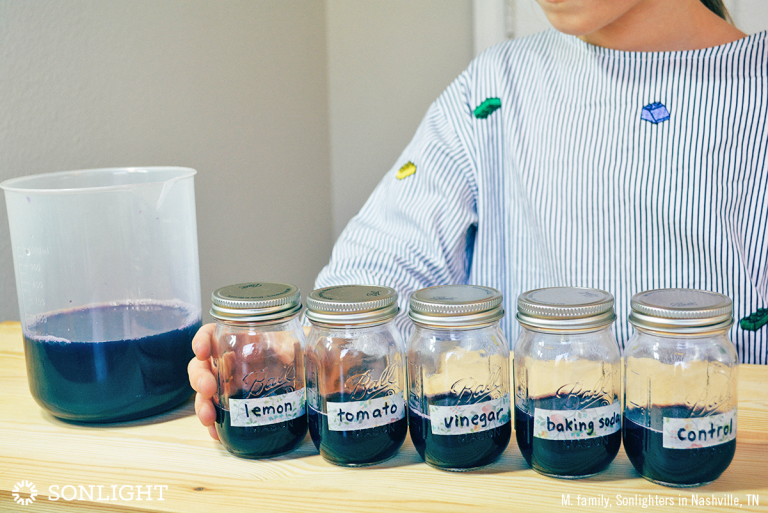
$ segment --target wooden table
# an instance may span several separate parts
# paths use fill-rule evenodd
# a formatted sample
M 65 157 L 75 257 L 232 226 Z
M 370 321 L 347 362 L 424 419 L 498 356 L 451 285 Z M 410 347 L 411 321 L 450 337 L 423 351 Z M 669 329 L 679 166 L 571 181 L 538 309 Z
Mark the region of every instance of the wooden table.
M 19 323 L 0 323 L 0 416 L 0 511 L 170 511 L 222 513 L 228 511 L 481 511 L 596 511 L 602 507 L 580 504 L 578 499 L 608 500 L 612 511 L 768 511 L 768 366 L 743 365 L 740 370 L 738 443 L 734 461 L 721 478 L 708 486 L 695 489 L 672 489 L 653 484 L 637 476 L 623 450 L 605 473 L 593 478 L 571 481 L 545 478 L 528 469 L 513 439 L 499 462 L 480 471 L 454 474 L 433 469 L 422 463 L 409 439 L 395 458 L 376 467 L 349 469 L 329 465 L 319 456 L 309 438 L 291 455 L 261 461 L 243 460 L 229 454 L 218 442 L 213 441 L 195 417 L 192 400 L 173 411 L 144 420 L 108 425 L 79 425 L 60 421 L 39 408 L 29 395 Z M 38 494 L 34 503 L 20 507 L 12 499 L 12 488 L 22 479 L 34 483 Z M 631 506 L 621 500 L 649 498 L 673 499 L 675 506 Z M 741 506 L 691 506 L 694 493 L 700 498 L 739 502 Z M 78 492 L 79 484 L 89 491 L 94 484 L 94 500 L 63 500 Z M 103 498 L 134 495 L 134 500 L 97 501 L 100 484 Z M 677 505 L 680 497 L 688 499 L 688 508 Z M 51 488 L 64 496 L 52 501 Z M 563 497 L 569 495 L 571 506 L 563 506 Z M 141 501 L 136 500 L 137 485 L 141 485 Z M 759 505 L 748 504 L 754 497 L 759 495 Z M 151 501 L 147 500 L 147 485 L 151 485 Z

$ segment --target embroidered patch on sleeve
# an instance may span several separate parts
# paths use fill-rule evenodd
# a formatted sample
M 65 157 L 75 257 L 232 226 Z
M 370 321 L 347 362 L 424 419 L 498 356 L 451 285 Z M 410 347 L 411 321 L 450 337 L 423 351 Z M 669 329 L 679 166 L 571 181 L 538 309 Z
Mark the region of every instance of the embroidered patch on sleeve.
M 665 105 L 659 102 L 655 102 L 647 105 L 642 108 L 641 119 L 654 124 L 657 124 L 670 119 L 670 114 Z
M 752 331 L 756 331 L 758 330 L 768 323 L 768 308 L 762 308 L 764 309 L 759 309 L 745 318 L 741 319 L 740 324 L 741 328 L 745 330 Z
M 474 111 L 474 116 L 479 119 L 484 119 L 501 107 L 501 102 L 499 98 L 493 97 L 495 98 L 488 98 L 479 105 Z
M 397 180 L 401 180 L 412 175 L 416 172 L 416 165 L 409 161 L 404 165 L 400 168 L 396 175 Z

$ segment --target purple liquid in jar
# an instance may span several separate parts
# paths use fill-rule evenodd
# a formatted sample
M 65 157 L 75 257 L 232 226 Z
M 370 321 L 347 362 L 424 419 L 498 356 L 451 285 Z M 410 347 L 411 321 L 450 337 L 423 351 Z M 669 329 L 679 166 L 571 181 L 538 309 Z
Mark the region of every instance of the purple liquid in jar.
M 51 313 L 28 325 L 24 331 L 24 343 L 30 391 L 38 404 L 57 417 L 80 422 L 112 422 L 129 420 L 156 414 L 178 405 L 192 394 L 187 375 L 187 365 L 192 357 L 191 340 L 201 325 L 200 311 L 189 305 L 176 301 L 144 301 L 96 305 Z
M 499 458 L 506 448 L 511 438 L 511 421 L 497 427 L 477 432 L 454 435 L 437 435 L 432 433 L 432 422 L 430 418 L 410 408 L 408 420 L 410 435 L 415 448 L 425 462 L 438 468 L 454 470 L 469 470 L 482 467 L 493 463 Z M 439 394 L 429 398 L 427 403 L 439 406 L 451 406 L 461 404 L 460 398 L 455 394 Z
M 408 432 L 407 415 L 395 422 L 370 428 L 344 431 L 335 431 L 330 429 L 327 413 L 319 411 L 308 404 L 307 410 L 308 414 L 309 431 L 314 444 L 323 457 L 334 464 L 345 466 L 365 466 L 380 463 L 394 456 L 402 445 Z M 344 402 L 345 396 L 339 393 L 332 393 L 320 400 L 324 402 Z M 362 400 L 370 399 L 367 397 Z
M 625 450 L 630 461 L 640 475 L 651 481 L 668 486 L 701 486 L 715 480 L 728 468 L 735 454 L 736 439 L 718 445 L 688 449 L 664 448 L 663 425 L 663 417 L 686 418 L 691 415 L 690 409 L 683 405 L 654 406 L 650 411 L 649 426 L 645 425 L 643 411 L 628 408 L 625 414 L 623 429 L 623 441 Z
M 534 436 L 536 418 L 516 405 L 515 410 L 515 433 L 519 448 L 529 466 L 546 475 L 572 478 L 589 476 L 604 471 L 617 455 L 621 445 L 621 429 L 607 435 L 584 439 L 560 440 L 549 440 Z M 573 396 L 564 399 L 552 396 L 537 399 L 538 407 L 546 409 L 563 410 L 574 409 L 563 407 L 567 401 L 573 401 Z M 585 400 L 580 398 L 580 402 Z

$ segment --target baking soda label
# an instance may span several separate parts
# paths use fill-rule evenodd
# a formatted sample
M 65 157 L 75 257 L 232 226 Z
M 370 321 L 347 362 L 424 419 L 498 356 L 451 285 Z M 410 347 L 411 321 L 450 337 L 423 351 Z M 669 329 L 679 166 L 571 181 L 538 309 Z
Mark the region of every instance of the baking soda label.
M 536 408 L 534 420 L 534 436 L 541 439 L 558 440 L 562 441 L 567 440 L 596 438 L 612 434 L 620 430 L 621 426 L 621 405 L 618 401 L 606 406 L 577 410 L 552 410 Z

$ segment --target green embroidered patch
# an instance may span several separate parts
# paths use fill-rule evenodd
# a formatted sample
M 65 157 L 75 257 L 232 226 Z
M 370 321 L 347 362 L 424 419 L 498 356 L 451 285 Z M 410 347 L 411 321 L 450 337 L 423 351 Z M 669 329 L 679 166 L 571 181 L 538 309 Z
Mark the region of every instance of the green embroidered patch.
M 400 169 L 396 175 L 397 180 L 401 180 L 409 176 L 414 174 L 416 171 L 416 165 L 409 161 L 404 165 Z
M 752 331 L 756 331 L 763 327 L 764 325 L 768 323 L 768 308 L 758 309 L 758 310 L 745 318 L 741 319 L 740 324 L 741 328 L 745 330 Z
M 501 102 L 499 98 L 493 97 L 495 98 L 489 98 L 482 102 L 474 111 L 474 115 L 476 118 L 483 119 L 487 118 L 488 116 L 501 107 Z

